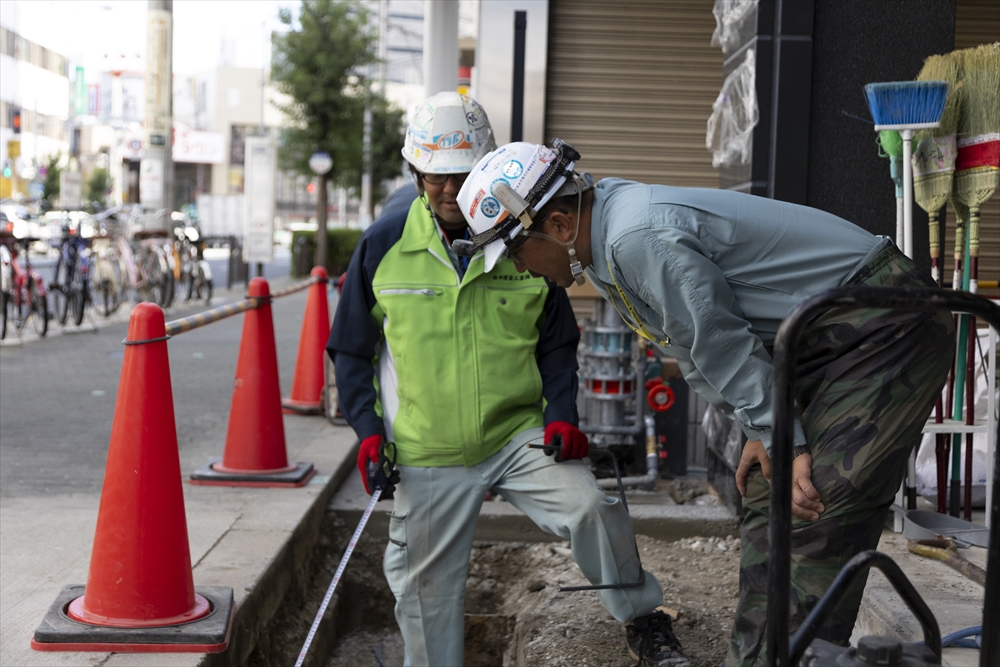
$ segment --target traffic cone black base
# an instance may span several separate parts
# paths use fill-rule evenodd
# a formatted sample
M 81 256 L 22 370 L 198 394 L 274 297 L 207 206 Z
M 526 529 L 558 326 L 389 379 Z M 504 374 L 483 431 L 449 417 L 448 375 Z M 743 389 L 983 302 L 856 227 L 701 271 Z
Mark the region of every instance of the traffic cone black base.
M 282 412 L 286 414 L 311 415 L 318 415 L 324 413 L 324 406 L 322 401 L 310 402 L 312 401 L 300 401 L 289 398 L 282 398 Z
M 165 653 L 193 652 L 198 653 L 215 653 L 223 651 L 228 647 L 235 608 L 232 589 L 228 587 L 196 586 L 194 592 L 207 600 L 212 610 L 207 615 L 195 621 L 169 626 L 130 628 L 86 624 L 72 619 L 66 614 L 70 603 L 84 594 L 85 585 L 67 585 L 62 590 L 35 631 L 31 644 L 32 649 L 40 651 L 74 651 L 144 653 L 150 652 Z
M 308 462 L 299 462 L 285 470 L 270 472 L 242 471 L 226 472 L 215 469 L 223 460 L 219 457 L 213 457 L 208 463 L 191 473 L 189 483 L 196 485 L 237 486 L 262 487 L 300 487 L 305 485 L 316 473 L 314 465 Z

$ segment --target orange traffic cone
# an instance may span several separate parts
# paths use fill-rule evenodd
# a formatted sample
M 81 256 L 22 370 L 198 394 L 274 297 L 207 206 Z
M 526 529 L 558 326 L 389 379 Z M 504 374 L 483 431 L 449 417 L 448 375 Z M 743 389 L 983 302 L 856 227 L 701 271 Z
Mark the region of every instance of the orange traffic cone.
M 216 458 L 192 473 L 190 480 L 192 484 L 236 486 L 303 486 L 316 473 L 312 463 L 302 462 L 292 465 L 288 464 L 282 414 L 277 358 L 268 282 L 259 276 L 250 281 L 247 296 L 262 298 L 261 306 L 245 313 L 224 454 L 221 460 Z
M 330 330 L 329 311 L 327 299 L 327 273 L 323 267 L 315 267 L 311 272 L 311 276 L 320 278 L 309 289 L 299 342 L 296 367 L 290 396 L 282 400 L 283 412 L 297 414 L 321 414 L 323 404 L 324 374 L 324 363 L 325 349 Z
M 216 652 L 226 649 L 234 606 L 231 587 L 193 587 L 169 368 L 163 311 L 155 304 L 143 303 L 132 309 L 87 584 L 66 586 L 34 634 L 32 648 L 49 651 Z

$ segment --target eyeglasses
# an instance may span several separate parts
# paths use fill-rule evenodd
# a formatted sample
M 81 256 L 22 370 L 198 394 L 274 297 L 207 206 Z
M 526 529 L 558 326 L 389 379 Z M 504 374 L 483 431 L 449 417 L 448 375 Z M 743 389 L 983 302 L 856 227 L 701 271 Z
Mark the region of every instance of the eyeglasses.
M 423 182 L 433 185 L 442 185 L 450 178 L 454 180 L 457 185 L 462 186 L 470 173 L 464 172 L 460 173 L 443 174 L 439 173 L 425 174 L 420 174 L 420 177 Z
M 554 241 L 551 237 L 544 233 L 527 230 L 522 230 L 514 237 L 505 241 L 506 251 L 506 256 L 514 261 L 520 261 L 518 254 L 529 237 L 534 237 L 542 238 L 547 240 Z M 547 212 L 534 220 L 532 227 L 540 229 L 551 213 Z

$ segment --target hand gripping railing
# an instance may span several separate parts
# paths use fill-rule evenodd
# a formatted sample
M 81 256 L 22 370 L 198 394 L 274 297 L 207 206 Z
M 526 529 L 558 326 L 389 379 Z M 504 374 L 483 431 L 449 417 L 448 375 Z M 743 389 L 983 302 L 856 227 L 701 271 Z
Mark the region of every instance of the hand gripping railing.
M 265 297 L 248 297 L 240 301 L 211 309 L 191 316 L 165 323 L 167 336 L 176 335 L 249 310 L 258 308 L 274 299 L 301 291 L 318 282 L 326 282 L 326 279 L 319 276 L 313 276 L 306 280 L 281 289 Z
M 1000 308 L 983 297 L 963 292 L 947 291 L 935 288 L 888 288 L 859 286 L 830 289 L 811 296 L 796 307 L 780 326 L 774 344 L 772 467 L 770 502 L 768 593 L 766 642 L 768 647 L 767 664 L 772 667 L 792 667 L 801 655 L 805 646 L 798 646 L 792 662 L 789 652 L 789 609 L 790 575 L 793 421 L 795 413 L 794 394 L 797 361 L 795 355 L 801 334 L 814 317 L 835 307 L 872 307 L 917 311 L 946 310 L 972 314 L 1000 330 Z M 995 453 L 990 512 L 990 528 L 983 619 L 983 641 L 980 654 L 980 667 L 1000 665 L 1000 527 L 1000 449 Z

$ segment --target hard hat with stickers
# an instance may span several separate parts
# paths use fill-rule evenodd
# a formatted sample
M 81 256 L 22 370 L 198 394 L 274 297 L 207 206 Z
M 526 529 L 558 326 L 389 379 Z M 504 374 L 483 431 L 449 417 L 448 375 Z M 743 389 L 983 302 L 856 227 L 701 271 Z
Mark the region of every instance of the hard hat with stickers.
M 456 92 L 441 92 L 416 105 L 410 112 L 402 155 L 418 172 L 430 174 L 468 173 L 480 158 L 496 148 L 493 132 L 485 111 L 474 99 Z
M 483 157 L 466 180 L 456 199 L 474 235 L 471 240 L 453 242 L 453 248 L 459 255 L 470 256 L 482 248 L 485 254 L 485 271 L 490 271 L 519 236 L 540 234 L 530 231 L 537 211 L 554 197 L 575 194 L 580 195 L 594 186 L 589 174 L 576 174 L 573 169 L 580 155 L 573 147 L 556 138 L 552 147 L 524 142 L 517 142 L 505 145 Z M 567 246 L 571 249 L 575 238 Z

